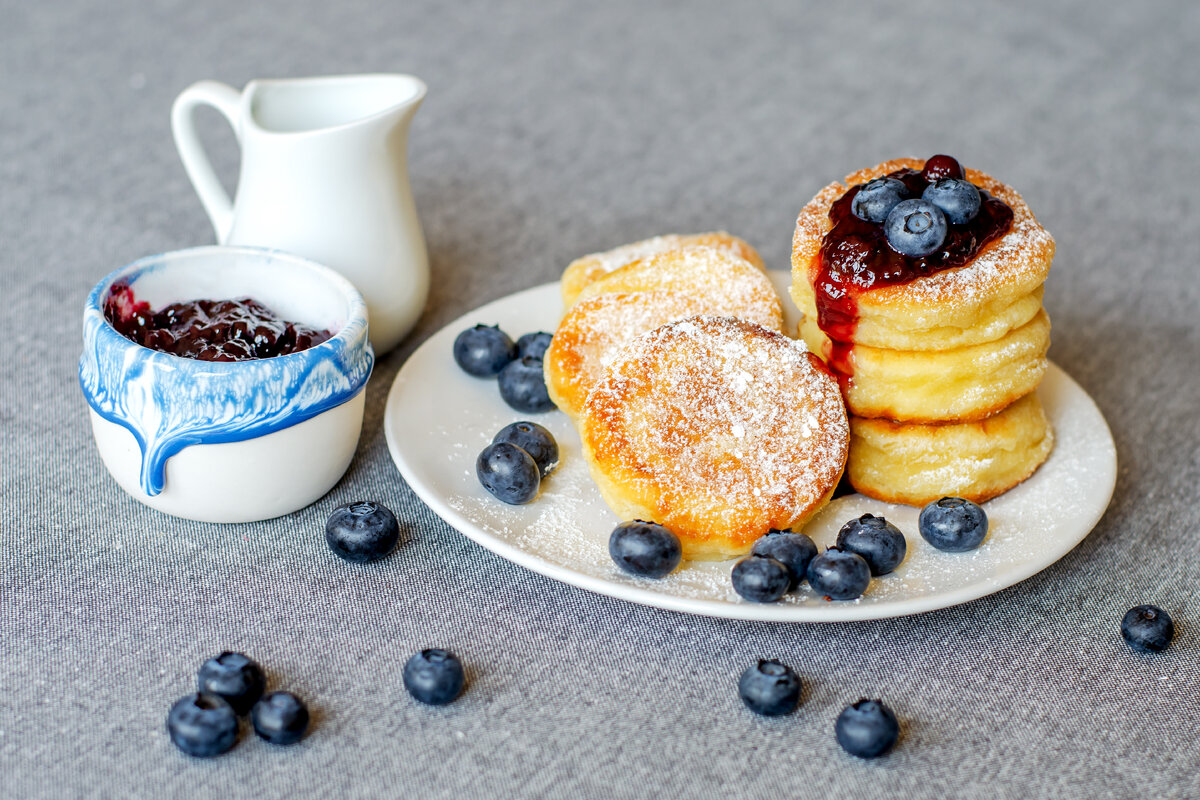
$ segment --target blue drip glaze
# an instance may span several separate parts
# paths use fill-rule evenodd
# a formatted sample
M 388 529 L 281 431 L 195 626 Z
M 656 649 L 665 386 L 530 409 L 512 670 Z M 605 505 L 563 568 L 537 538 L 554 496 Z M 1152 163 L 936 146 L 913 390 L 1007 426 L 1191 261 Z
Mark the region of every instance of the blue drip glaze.
M 84 313 L 84 347 L 79 366 L 79 380 L 87 403 L 99 416 L 130 431 L 141 450 L 140 486 L 147 495 L 154 496 L 164 490 L 166 461 L 189 445 L 234 442 L 259 437 L 305 421 L 354 397 L 366 384 L 374 364 L 374 353 L 367 341 L 365 321 L 352 319 L 331 339 L 305 351 L 272 358 L 238 362 L 208 362 L 179 357 L 140 346 L 121 336 L 104 318 L 101 309 L 112 280 L 105 280 L 93 290 Z

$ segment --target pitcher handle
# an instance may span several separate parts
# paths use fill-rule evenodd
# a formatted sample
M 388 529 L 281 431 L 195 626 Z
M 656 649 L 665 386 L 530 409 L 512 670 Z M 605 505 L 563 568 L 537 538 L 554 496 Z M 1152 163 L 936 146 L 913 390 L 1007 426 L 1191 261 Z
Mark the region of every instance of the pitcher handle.
M 232 201 L 220 182 L 199 138 L 194 124 L 193 113 L 197 107 L 204 105 L 213 107 L 225 117 L 233 129 L 240 145 L 241 133 L 238 123 L 241 93 L 227 85 L 216 81 L 204 80 L 187 87 L 176 99 L 172 107 L 171 122 L 174 140 L 186 172 L 194 187 L 214 228 L 218 243 L 224 243 L 230 232 L 233 216 Z

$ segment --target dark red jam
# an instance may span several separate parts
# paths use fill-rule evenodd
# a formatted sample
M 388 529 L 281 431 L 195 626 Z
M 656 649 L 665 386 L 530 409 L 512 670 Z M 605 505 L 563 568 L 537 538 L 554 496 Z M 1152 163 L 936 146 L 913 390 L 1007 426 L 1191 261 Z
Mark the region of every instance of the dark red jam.
M 104 305 L 105 317 L 121 335 L 142 346 L 183 357 L 201 360 L 226 362 L 268 358 L 302 351 L 322 343 L 333 335 L 329 330 L 317 330 L 305 325 L 281 320 L 270 308 L 251 298 L 231 300 L 199 300 L 168 305 L 157 311 L 152 310 L 147 302 L 137 300 L 130 285 L 117 283 L 111 288 Z
M 849 356 L 858 319 L 857 296 L 874 288 L 902 284 L 968 263 L 990 242 L 1004 235 L 1012 225 L 1013 213 L 1007 204 L 981 189 L 981 206 L 977 215 L 965 224 L 950 224 L 941 248 L 927 256 L 914 258 L 900 254 L 888 245 L 882 224 L 859 219 L 852 211 L 852 201 L 862 185 L 856 185 L 833 203 L 829 215 L 834 227 L 824 236 L 819 255 L 819 269 L 814 285 L 819 327 L 832 341 L 833 349 L 829 356 L 830 365 L 845 376 L 853 373 Z M 929 184 L 946 177 L 963 178 L 961 166 L 951 157 L 938 155 L 928 160 L 924 170 L 901 169 L 887 175 L 904 182 L 912 197 L 919 198 Z

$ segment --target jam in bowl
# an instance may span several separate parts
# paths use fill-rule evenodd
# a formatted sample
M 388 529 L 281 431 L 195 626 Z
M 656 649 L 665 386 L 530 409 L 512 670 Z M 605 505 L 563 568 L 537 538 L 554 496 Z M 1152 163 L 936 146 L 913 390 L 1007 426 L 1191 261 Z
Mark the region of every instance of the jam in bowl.
M 282 252 L 243 247 L 202 247 L 147 257 L 111 273 L 94 288 L 86 304 L 79 376 L 103 464 L 121 487 L 139 501 L 172 515 L 212 522 L 243 522 L 270 518 L 302 508 L 326 493 L 344 473 L 353 455 L 361 428 L 365 387 L 374 362 L 363 298 L 345 278 L 319 264 Z

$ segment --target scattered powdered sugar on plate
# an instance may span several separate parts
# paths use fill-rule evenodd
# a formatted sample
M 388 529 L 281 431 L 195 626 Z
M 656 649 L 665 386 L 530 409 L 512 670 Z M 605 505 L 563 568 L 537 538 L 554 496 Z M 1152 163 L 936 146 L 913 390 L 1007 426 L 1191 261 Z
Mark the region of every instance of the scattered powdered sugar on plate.
M 842 523 L 863 513 L 883 514 L 905 532 L 909 556 L 893 574 L 873 580 L 866 594 L 857 601 L 836 604 L 813 596 L 807 587 L 778 603 L 762 605 L 745 602 L 733 592 L 728 576 L 733 562 L 691 562 L 663 580 L 638 579 L 618 571 L 607 554 L 607 540 L 618 520 L 602 501 L 581 455 L 579 437 L 564 413 L 523 416 L 503 404 L 494 381 L 471 378 L 457 368 L 450 353 L 457 332 L 478 322 L 498 325 L 515 337 L 530 330 L 553 330 L 560 306 L 557 284 L 548 284 L 504 298 L 459 319 L 425 342 L 401 369 L 388 400 L 384 423 L 388 444 L 402 475 L 425 502 L 453 527 L 504 558 L 558 580 L 615 597 L 684 612 L 738 618 L 789 621 L 827 621 L 889 617 L 940 608 L 980 597 L 1017 583 L 1055 562 L 1086 536 L 1106 508 L 1116 476 L 1115 451 L 1105 421 L 1086 393 L 1053 364 L 1039 391 L 1057 438 L 1056 449 L 1030 480 L 984 505 L 992 526 L 983 547 L 970 553 L 941 553 L 924 542 L 915 528 L 919 509 L 886 504 L 856 494 L 836 499 L 804 529 L 823 548 L 833 543 Z M 507 506 L 486 493 L 475 476 L 474 459 L 502 427 L 525 417 L 549 428 L 560 446 L 560 465 L 544 482 L 539 498 L 525 506 Z M 771 275 L 780 287 L 789 281 L 785 272 Z

